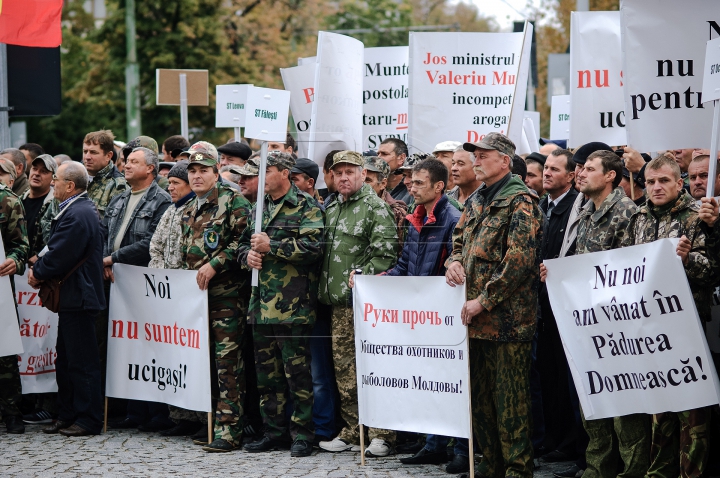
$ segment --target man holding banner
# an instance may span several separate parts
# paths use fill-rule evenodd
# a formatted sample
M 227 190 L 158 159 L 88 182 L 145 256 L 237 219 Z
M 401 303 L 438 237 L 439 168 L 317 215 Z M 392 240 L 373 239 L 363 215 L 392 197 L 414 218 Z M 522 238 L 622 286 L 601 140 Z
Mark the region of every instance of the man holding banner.
M 196 195 L 191 201 L 182 219 L 182 254 L 185 259 L 184 269 L 197 270 L 197 283 L 201 290 L 208 290 L 209 316 L 214 345 L 214 353 L 219 391 L 215 414 L 214 439 L 211 444 L 196 439 L 195 444 L 204 444 L 203 450 L 210 452 L 228 452 L 240 447 L 242 439 L 242 406 L 245 390 L 245 380 L 243 362 L 241 354 L 243 332 L 246 321 L 248 276 L 236 272 L 237 241 L 246 227 L 250 206 L 246 199 L 237 191 L 218 181 L 217 158 L 206 152 L 193 152 L 189 156 L 188 177 L 191 188 Z
M 698 214 L 700 208 L 690 195 L 683 189 L 684 184 L 679 164 L 669 156 L 662 155 L 649 162 L 646 167 L 645 174 L 648 197 L 647 202 L 631 220 L 626 245 L 644 244 L 663 238 L 680 238 L 676 252 L 682 260 L 701 321 L 709 321 L 714 281 L 714 276 L 706 251 L 704 225 Z M 710 406 L 691 410 L 655 414 L 652 418 L 652 440 L 648 476 L 702 476 L 708 459 L 709 442 Z
M 452 254 L 447 262 L 446 281 L 451 286 L 462 284 L 467 280 L 467 298 L 462 313 L 463 323 L 469 326 L 470 342 L 470 372 L 473 395 L 473 426 L 484 457 L 478 474 L 489 477 L 513 476 L 531 478 L 533 473 L 533 448 L 531 443 L 530 384 L 531 346 L 536 327 L 537 299 L 537 274 L 540 257 L 542 214 L 537 205 L 537 197 L 529 191 L 521 179 L 510 172 L 516 145 L 507 137 L 498 133 L 488 133 L 480 142 L 463 144 L 464 149 L 475 156 L 474 167 L 478 180 L 485 182 L 466 207 L 455 229 Z
M 285 447 L 292 438 L 291 457 L 306 457 L 312 453 L 314 435 L 313 412 L 313 389 L 309 341 L 315 319 L 318 279 L 318 263 L 322 256 L 323 213 L 315 199 L 299 190 L 289 177 L 290 170 L 295 166 L 295 161 L 289 154 L 274 151 L 268 155 L 263 210 L 263 233 L 253 233 L 255 226 L 252 219 L 242 235 L 238 252 L 240 263 L 249 269 L 259 269 L 259 286 L 252 289 L 247 319 L 252 323 L 260 407 L 266 432 L 260 439 L 245 446 L 245 450 L 253 453 L 270 451 Z M 293 414 L 288 425 L 286 389 L 291 393 L 293 405 Z

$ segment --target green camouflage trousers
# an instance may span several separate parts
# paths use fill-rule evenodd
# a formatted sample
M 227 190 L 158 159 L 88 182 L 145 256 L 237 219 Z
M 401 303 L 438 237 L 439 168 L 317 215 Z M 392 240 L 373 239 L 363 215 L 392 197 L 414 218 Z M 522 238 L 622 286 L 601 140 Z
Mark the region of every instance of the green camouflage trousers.
M 201 423 L 206 425 L 207 421 L 207 413 L 189 410 L 171 405 L 169 405 L 169 418 L 177 422 L 182 420 Z
M 242 404 L 244 399 L 245 387 L 244 364 L 241 352 L 247 313 L 247 298 L 239 298 L 236 293 L 229 297 L 209 295 L 209 316 L 214 347 L 214 354 L 219 392 L 215 410 L 214 439 L 223 439 L 235 445 L 240 445 L 242 440 L 242 421 L 243 411 Z
M 621 478 L 635 478 L 644 477 L 648 469 L 650 448 L 650 416 L 645 414 L 636 414 L 619 417 L 593 420 L 585 420 L 584 414 L 581 413 L 584 427 L 589 437 L 589 441 L 586 453 L 587 468 L 582 478 L 603 478 L 614 476 Z M 623 473 L 618 473 L 621 458 L 624 465 Z
M 709 439 L 709 427 L 711 412 L 710 406 L 681 412 L 670 412 L 652 415 L 652 442 L 650 456 L 650 467 L 647 473 L 647 477 L 668 478 L 695 478 L 703 476 L 708 461 Z
M 313 387 L 310 367 L 311 359 L 309 345 L 309 336 L 313 326 L 309 324 L 252 324 L 258 390 L 260 397 L 260 409 L 265 427 L 265 434 L 271 438 L 283 440 L 289 438 L 293 440 L 306 440 L 312 442 L 315 436 L 312 416 L 313 400 Z M 293 403 L 293 413 L 288 427 L 286 408 L 288 389 Z
M 347 426 L 340 431 L 338 437 L 349 444 L 359 445 L 359 417 L 356 368 L 355 355 L 356 357 L 354 330 L 354 315 L 352 307 L 340 307 L 334 306 L 332 316 L 332 349 L 336 380 L 340 396 L 340 409 L 341 415 Z M 395 443 L 396 436 L 394 431 L 365 427 L 370 439 L 377 438 L 384 440 L 392 447 Z
M 531 421 L 530 378 L 531 342 L 499 342 L 477 339 L 470 339 L 469 344 L 473 429 L 484 458 L 475 473 L 490 478 L 514 477 L 519 478 L 533 478 L 533 448 L 531 442 Z
M 18 407 L 22 398 L 22 394 L 17 355 L 0 357 L 0 409 L 3 419 L 10 416 L 22 416 Z

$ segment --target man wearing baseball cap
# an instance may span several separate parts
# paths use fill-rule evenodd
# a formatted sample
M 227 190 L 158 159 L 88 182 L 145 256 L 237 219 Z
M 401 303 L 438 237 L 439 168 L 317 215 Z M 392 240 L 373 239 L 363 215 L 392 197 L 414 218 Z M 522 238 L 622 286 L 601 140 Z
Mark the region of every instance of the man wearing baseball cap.
M 290 171 L 290 178 L 301 191 L 306 193 L 315 199 L 319 205 L 322 205 L 322 199 L 315 188 L 315 186 L 319 173 L 319 167 L 315 162 L 307 158 L 298 158 Z
M 330 452 L 359 451 L 358 399 L 355 360 L 354 318 L 351 298 L 354 270 L 361 269 L 363 274 L 372 275 L 386 271 L 395 263 L 398 255 L 398 238 L 391 208 L 365 182 L 366 174 L 364 157 L 354 151 L 340 151 L 334 155 L 331 169 L 339 198 L 326 208 L 325 249 L 320 279 L 319 298 L 321 303 L 333 306 L 332 319 L 332 340 L 336 380 L 341 399 L 341 415 L 347 424 L 333 440 L 320 442 L 319 447 Z M 395 433 L 389 430 L 369 428 L 368 433 L 372 440 L 366 451 L 366 456 L 388 456 L 394 447 Z
M 257 199 L 258 189 L 259 167 L 259 157 L 255 158 L 250 157 L 244 166 L 238 167 L 232 166 L 232 169 L 235 173 L 240 175 L 239 185 L 242 193 L 251 204 L 255 203 Z
M 290 446 L 291 457 L 307 457 L 312 453 L 315 430 L 313 419 L 313 382 L 311 372 L 309 339 L 316 316 L 318 269 L 317 265 L 323 254 L 322 234 L 324 226 L 323 213 L 316 201 L 300 191 L 290 179 L 290 171 L 295 165 L 295 159 L 288 153 L 273 151 L 268 154 L 265 189 L 255 206 L 261 205 L 268 214 L 263 214 L 262 232 L 255 233 L 255 215 L 253 210 L 247 227 L 239 240 L 238 259 L 243 268 L 259 270 L 259 287 L 253 288 L 248 309 L 248 321 L 253 324 L 253 337 L 260 404 L 265 430 L 259 439 L 244 446 L 245 450 L 252 453 L 266 452 Z M 288 400 L 287 389 L 293 401 L 292 419 L 285 413 Z
M 217 148 L 212 144 L 206 141 L 198 141 L 190 146 L 189 150 L 181 152 L 177 157 L 177 160 L 188 159 L 196 153 L 201 153 L 216 161 L 216 166 L 219 171 L 220 166 L 219 163 L 219 156 Z M 240 191 L 239 185 L 227 180 L 218 174 L 218 181 L 231 188 Z
M 378 196 L 386 202 L 392 210 L 394 215 L 394 220 L 398 231 L 400 243 L 402 243 L 403 235 L 403 224 L 408 211 L 408 207 L 403 201 L 394 199 L 386 189 L 390 168 L 388 164 L 383 160 L 376 156 L 365 157 L 366 183 L 371 186 Z M 409 158 L 398 170 L 402 170 L 410 162 Z
M 188 181 L 196 197 L 190 201 L 181 221 L 182 226 L 181 249 L 184 260 L 183 268 L 197 271 L 197 282 L 200 289 L 208 291 L 209 314 L 219 394 L 215 410 L 213 442 L 198 439 L 193 442 L 204 446 L 203 450 L 210 452 L 228 452 L 240 448 L 242 437 L 242 406 L 245 390 L 244 366 L 241 353 L 243 336 L 246 320 L 249 274 L 237 271 L 236 263 L 238 238 L 246 228 L 250 205 L 240 192 L 218 181 L 218 165 L 216 157 L 196 148 L 188 159 Z
M 484 183 L 465 209 L 455 229 L 452 254 L 447 261 L 446 279 L 450 287 L 467 283 L 467 300 L 462 309 L 461 320 L 469 329 L 470 372 L 473 395 L 474 430 L 484 457 L 476 474 L 483 476 L 533 477 L 533 448 L 531 442 L 530 378 L 531 346 L 536 327 L 537 305 L 537 289 L 534 284 L 538 278 L 542 229 L 542 215 L 531 193 L 519 177 L 511 173 L 515 146 L 510 139 L 500 133 L 489 133 L 478 143 L 464 143 L 463 148 L 475 156 L 474 169 L 478 179 Z
M 432 155 L 443 163 L 447 168 L 449 172 L 452 168 L 452 161 L 454 153 L 457 149 L 462 146 L 462 143 L 458 141 L 444 141 L 437 144 L 434 149 Z M 448 182 L 446 185 L 446 191 L 450 191 L 455 185 L 451 175 L 449 173 L 448 178 Z

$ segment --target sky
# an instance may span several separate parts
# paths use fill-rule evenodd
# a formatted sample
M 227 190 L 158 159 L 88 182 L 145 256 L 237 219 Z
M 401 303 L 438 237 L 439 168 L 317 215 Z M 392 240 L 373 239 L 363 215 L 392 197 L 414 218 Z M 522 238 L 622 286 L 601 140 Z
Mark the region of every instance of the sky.
M 479 11 L 486 16 L 490 17 L 494 17 L 501 29 L 505 31 L 511 30 L 514 21 L 522 21 L 526 18 L 520 13 L 525 13 L 525 8 L 529 0 L 466 0 L 476 5 Z M 530 0 L 537 8 L 540 4 L 540 0 Z

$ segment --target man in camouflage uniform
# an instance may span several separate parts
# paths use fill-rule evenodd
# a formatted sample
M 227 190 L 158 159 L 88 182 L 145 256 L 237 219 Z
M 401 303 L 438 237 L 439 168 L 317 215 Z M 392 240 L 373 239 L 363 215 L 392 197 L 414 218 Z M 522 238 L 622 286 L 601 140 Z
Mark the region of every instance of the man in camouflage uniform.
M 0 224 L 0 233 L 4 247 L 6 259 L 0 266 L 0 276 L 9 276 L 14 290 L 13 274 L 24 275 L 28 254 L 29 246 L 23 207 L 19 198 L 12 192 L 11 187 L 0 179 L 0 217 L 5 218 Z M 13 354 L 8 356 L 0 357 L 0 411 L 8 433 L 21 434 L 25 431 L 21 413 L 18 407 L 22 395 L 17 356 Z M 16 173 L 15 169 L 9 161 L 3 160 L 0 166 L 0 176 L 6 176 L 14 180 Z
M 205 153 L 193 153 L 188 163 L 188 178 L 192 189 L 196 196 L 189 204 L 182 219 L 181 249 L 184 260 L 183 269 L 198 270 L 197 281 L 201 290 L 208 290 L 209 316 L 213 341 L 219 393 L 215 411 L 214 440 L 209 444 L 198 438 L 194 443 L 206 445 L 202 448 L 209 452 L 228 452 L 240 447 L 242 439 L 242 404 L 245 388 L 243 362 L 241 354 L 243 332 L 246 320 L 248 278 L 246 273 L 239 273 L 236 260 L 239 238 L 246 226 L 250 205 L 239 192 L 218 182 L 217 159 Z
M 122 173 L 119 172 L 111 160 L 114 148 L 114 135 L 108 129 L 89 133 L 85 136 L 83 147 L 83 163 L 92 179 L 87 191 L 89 198 L 96 204 L 101 220 L 104 216 L 105 210 L 111 199 L 128 189 L 127 184 Z
M 467 301 L 463 307 L 461 317 L 463 324 L 468 324 L 471 385 L 473 393 L 473 428 L 484 457 L 480 465 L 479 475 L 491 478 L 510 477 L 531 478 L 533 468 L 533 450 L 531 442 L 530 385 L 531 345 L 536 326 L 538 269 L 540 254 L 542 216 L 537 204 L 537 198 L 511 170 L 515 146 L 510 139 L 500 133 L 489 133 L 481 142 L 463 144 L 464 149 L 475 155 L 474 169 L 483 186 L 468 203 L 455 228 L 452 254 L 447 261 L 446 281 L 452 286 L 467 283 Z
M 580 212 L 576 245 L 576 254 L 580 254 L 611 250 L 628 245 L 628 234 L 631 218 L 638 211 L 636 206 L 619 185 L 622 177 L 622 164 L 618 156 L 611 151 L 599 150 L 589 155 L 577 177 L 577 183 L 580 189 L 589 199 Z M 647 470 L 650 444 L 649 435 L 649 416 L 644 414 L 634 414 L 625 416 L 592 420 L 586 420 L 582 417 L 584 426 L 589 438 L 586 454 L 587 468 L 582 476 L 586 478 L 603 478 L 616 475 L 624 478 L 644 477 Z M 624 462 L 624 471 L 618 475 L 619 458 Z M 541 275 L 543 281 L 546 277 L 546 269 L 541 265 Z
M 260 404 L 265 430 L 261 438 L 245 446 L 246 451 L 256 453 L 284 448 L 292 438 L 291 457 L 302 457 L 311 455 L 314 437 L 313 410 L 313 388 L 310 364 L 309 337 L 315 320 L 319 261 L 322 257 L 323 213 L 316 201 L 297 187 L 289 178 L 290 170 L 296 163 L 290 154 L 274 151 L 268 154 L 263 213 L 262 232 L 255 233 L 254 210 L 249 224 L 240 240 L 239 261 L 246 269 L 259 269 L 259 286 L 252 289 L 247 320 L 252 324 Z M 294 409 L 288 428 L 286 389 L 290 391 Z
M 357 385 L 355 359 L 354 319 L 350 281 L 355 269 L 361 269 L 363 274 L 369 275 L 381 273 L 393 266 L 398 255 L 397 233 L 391 209 L 365 182 L 364 159 L 358 152 L 342 151 L 334 155 L 332 173 L 339 198 L 326 207 L 325 248 L 319 288 L 319 299 L 321 303 L 333 306 L 332 319 L 332 344 L 336 378 L 341 400 L 341 415 L 347 424 L 333 441 L 321 441 L 319 447 L 327 451 L 338 452 L 349 450 L 359 452 L 359 423 Z M 396 434 L 388 430 L 368 428 L 368 433 L 372 441 L 366 452 L 367 456 L 386 456 L 391 453 Z
M 681 257 L 700 317 L 703 322 L 710 320 L 710 308 L 712 304 L 712 290 L 714 276 L 705 245 L 705 227 L 698 215 L 700 207 L 684 189 L 680 169 L 676 161 L 667 156 L 660 156 L 648 163 L 645 169 L 645 177 L 648 196 L 647 202 L 631 220 L 626 245 L 635 245 L 649 243 L 662 238 L 680 238 L 676 253 Z M 652 439 L 648 477 L 673 478 L 680 476 L 684 478 L 703 476 L 708 458 L 710 406 L 686 411 L 655 414 L 652 418 Z

